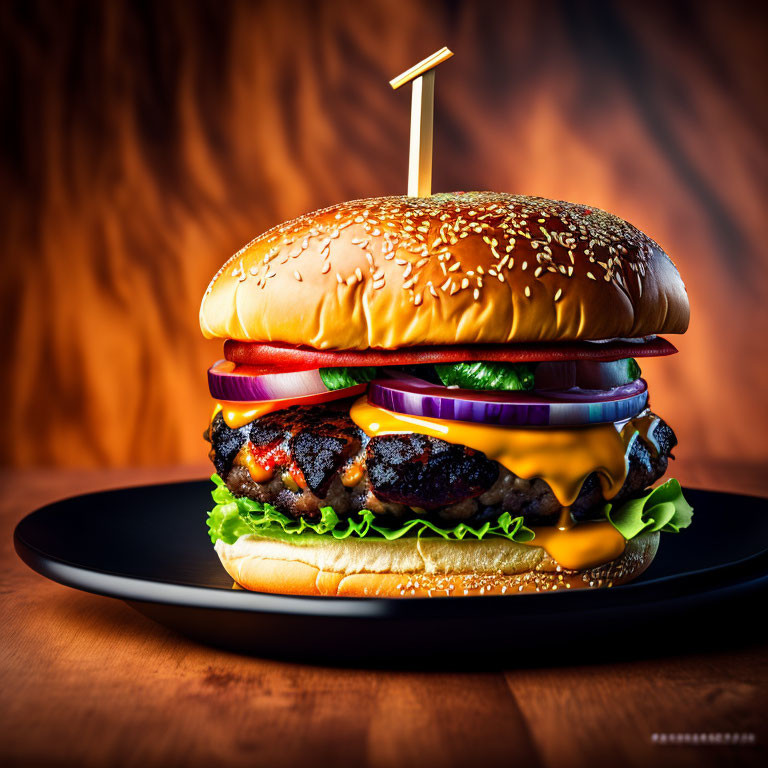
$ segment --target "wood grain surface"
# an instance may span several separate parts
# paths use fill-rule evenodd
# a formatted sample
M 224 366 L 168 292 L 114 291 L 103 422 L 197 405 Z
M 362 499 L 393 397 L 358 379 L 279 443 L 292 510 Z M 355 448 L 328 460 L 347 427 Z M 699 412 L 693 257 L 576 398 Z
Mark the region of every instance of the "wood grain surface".
M 28 510 L 59 497 L 102 488 L 201 477 L 205 468 L 96 471 L 0 474 L 4 491 L 0 513 L 2 584 L 0 591 L 0 764 L 7 766 L 271 766 L 493 766 L 576 768 L 604 765 L 639 766 L 760 765 L 765 758 L 768 652 L 756 640 L 714 653 L 687 655 L 682 647 L 674 657 L 533 669 L 511 664 L 507 670 L 455 671 L 332 669 L 251 658 L 202 647 L 152 623 L 119 601 L 87 594 L 51 582 L 29 570 L 12 552 L 12 527 Z M 754 733 L 754 745 L 724 746 L 660 745 L 653 742 L 653 733 L 712 733 Z M 758 467 L 745 467 L 741 478 L 757 493 L 768 494 L 768 481 Z M 682 465 L 675 473 L 684 480 L 699 477 L 718 478 L 716 467 Z M 478 638 L 477 654 L 494 638 Z

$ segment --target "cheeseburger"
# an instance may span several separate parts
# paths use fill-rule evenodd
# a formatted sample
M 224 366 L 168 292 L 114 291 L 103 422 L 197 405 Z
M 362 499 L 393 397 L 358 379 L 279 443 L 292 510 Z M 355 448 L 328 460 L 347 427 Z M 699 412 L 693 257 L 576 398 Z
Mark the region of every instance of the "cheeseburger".
M 371 597 L 495 595 L 619 585 L 636 577 L 652 563 L 662 531 L 676 532 L 690 524 L 692 512 L 675 479 L 659 484 L 677 441 L 668 423 L 650 409 L 647 384 L 641 376 L 642 358 L 677 352 L 660 334 L 684 333 L 690 320 L 687 293 L 675 265 L 655 242 L 622 219 L 592 207 L 519 195 L 475 192 L 356 200 L 299 217 L 261 235 L 232 257 L 213 278 L 201 303 L 200 324 L 205 337 L 224 339 L 224 359 L 212 365 L 207 375 L 215 406 L 207 433 L 216 474 L 208 528 L 223 567 L 245 589 L 285 594 Z

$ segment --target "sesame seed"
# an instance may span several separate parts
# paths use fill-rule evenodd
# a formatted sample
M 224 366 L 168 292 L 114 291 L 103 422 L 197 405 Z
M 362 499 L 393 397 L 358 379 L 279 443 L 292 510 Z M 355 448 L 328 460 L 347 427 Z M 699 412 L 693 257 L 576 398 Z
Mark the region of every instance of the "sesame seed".
M 478 288 L 475 288 L 473 292 L 473 298 L 476 302 L 479 298 L 480 292 Z
M 538 278 L 541 274 L 543 270 L 543 266 L 539 266 L 535 269 L 534 273 L 534 277 Z M 525 267 L 526 266 L 522 267 L 525 268 Z
M 330 262 L 326 262 L 323 266 L 321 270 L 321 274 L 325 274 L 330 270 L 331 266 Z
M 407 278 L 411 275 L 413 268 L 413 264 L 409 263 L 403 273 L 403 278 Z
M 469 284 L 469 281 L 466 277 L 462 279 L 461 284 L 461 288 L 463 289 L 467 288 Z
M 373 284 L 373 288 L 377 290 L 381 288 L 385 285 L 385 281 L 386 280 L 383 279 L 379 280 L 374 280 L 372 286 Z
M 403 284 L 403 289 L 407 289 L 411 288 L 414 284 L 417 278 L 416 275 L 405 282 Z
M 531 296 L 531 292 L 529 286 L 525 286 L 524 292 L 526 297 L 530 297 Z
M 422 297 L 421 293 L 416 293 L 414 297 L 414 304 L 415 306 L 419 306 L 422 302 Z
M 440 286 L 441 290 L 445 291 L 451 284 L 451 279 L 450 277 Z
M 362 281 L 363 277 L 362 271 L 360 267 L 356 267 L 355 271 L 355 275 L 358 281 Z
M 587 277 L 593 280 L 597 280 L 596 279 L 592 272 L 587 272 Z
M 460 262 L 456 262 L 450 267 L 448 269 L 449 272 L 453 272 L 459 269 L 461 265 Z
M 301 274 L 297 271 L 294 271 L 293 275 L 297 281 L 301 282 L 302 280 Z
M 562 294 L 562 289 L 560 288 L 559 287 L 554 296 L 554 301 L 556 302 L 561 298 Z

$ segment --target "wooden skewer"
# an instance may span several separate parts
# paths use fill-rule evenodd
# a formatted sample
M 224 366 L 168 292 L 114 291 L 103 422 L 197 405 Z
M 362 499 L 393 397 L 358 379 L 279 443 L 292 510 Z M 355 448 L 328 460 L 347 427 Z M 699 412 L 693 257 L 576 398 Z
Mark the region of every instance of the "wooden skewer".
M 411 123 L 409 156 L 408 195 L 415 197 L 427 197 L 431 195 L 431 187 L 433 140 L 434 88 L 435 78 L 434 67 L 454 55 L 448 48 L 444 47 L 389 82 L 392 88 L 396 89 L 409 82 L 413 81 L 412 92 Z

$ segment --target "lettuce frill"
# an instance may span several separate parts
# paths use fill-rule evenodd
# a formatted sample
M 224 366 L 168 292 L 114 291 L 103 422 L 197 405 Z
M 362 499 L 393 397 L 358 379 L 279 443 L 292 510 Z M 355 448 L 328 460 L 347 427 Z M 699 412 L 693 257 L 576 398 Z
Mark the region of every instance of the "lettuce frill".
M 352 537 L 373 537 L 395 540 L 405 536 L 426 537 L 441 537 L 448 540 L 461 540 L 468 537 L 479 539 L 492 536 L 503 537 L 520 543 L 534 540 L 535 533 L 523 524 L 523 518 L 503 513 L 495 523 L 487 522 L 476 528 L 460 523 L 452 527 L 441 527 L 429 520 L 418 518 L 409 520 L 395 528 L 376 525 L 376 514 L 365 509 L 346 519 L 340 519 L 332 507 L 322 507 L 320 521 L 312 523 L 303 519 L 295 520 L 281 513 L 272 505 L 233 495 L 218 475 L 211 477 L 215 485 L 212 496 L 216 505 L 209 514 L 207 521 L 211 540 L 232 544 L 242 535 L 255 534 L 261 537 L 282 540 L 299 545 L 312 543 L 318 537 L 332 536 L 337 539 Z M 679 481 L 672 479 L 642 496 L 629 501 L 614 509 L 611 504 L 606 504 L 606 518 L 629 540 L 645 531 L 677 531 L 690 525 L 693 510 L 684 499 Z

